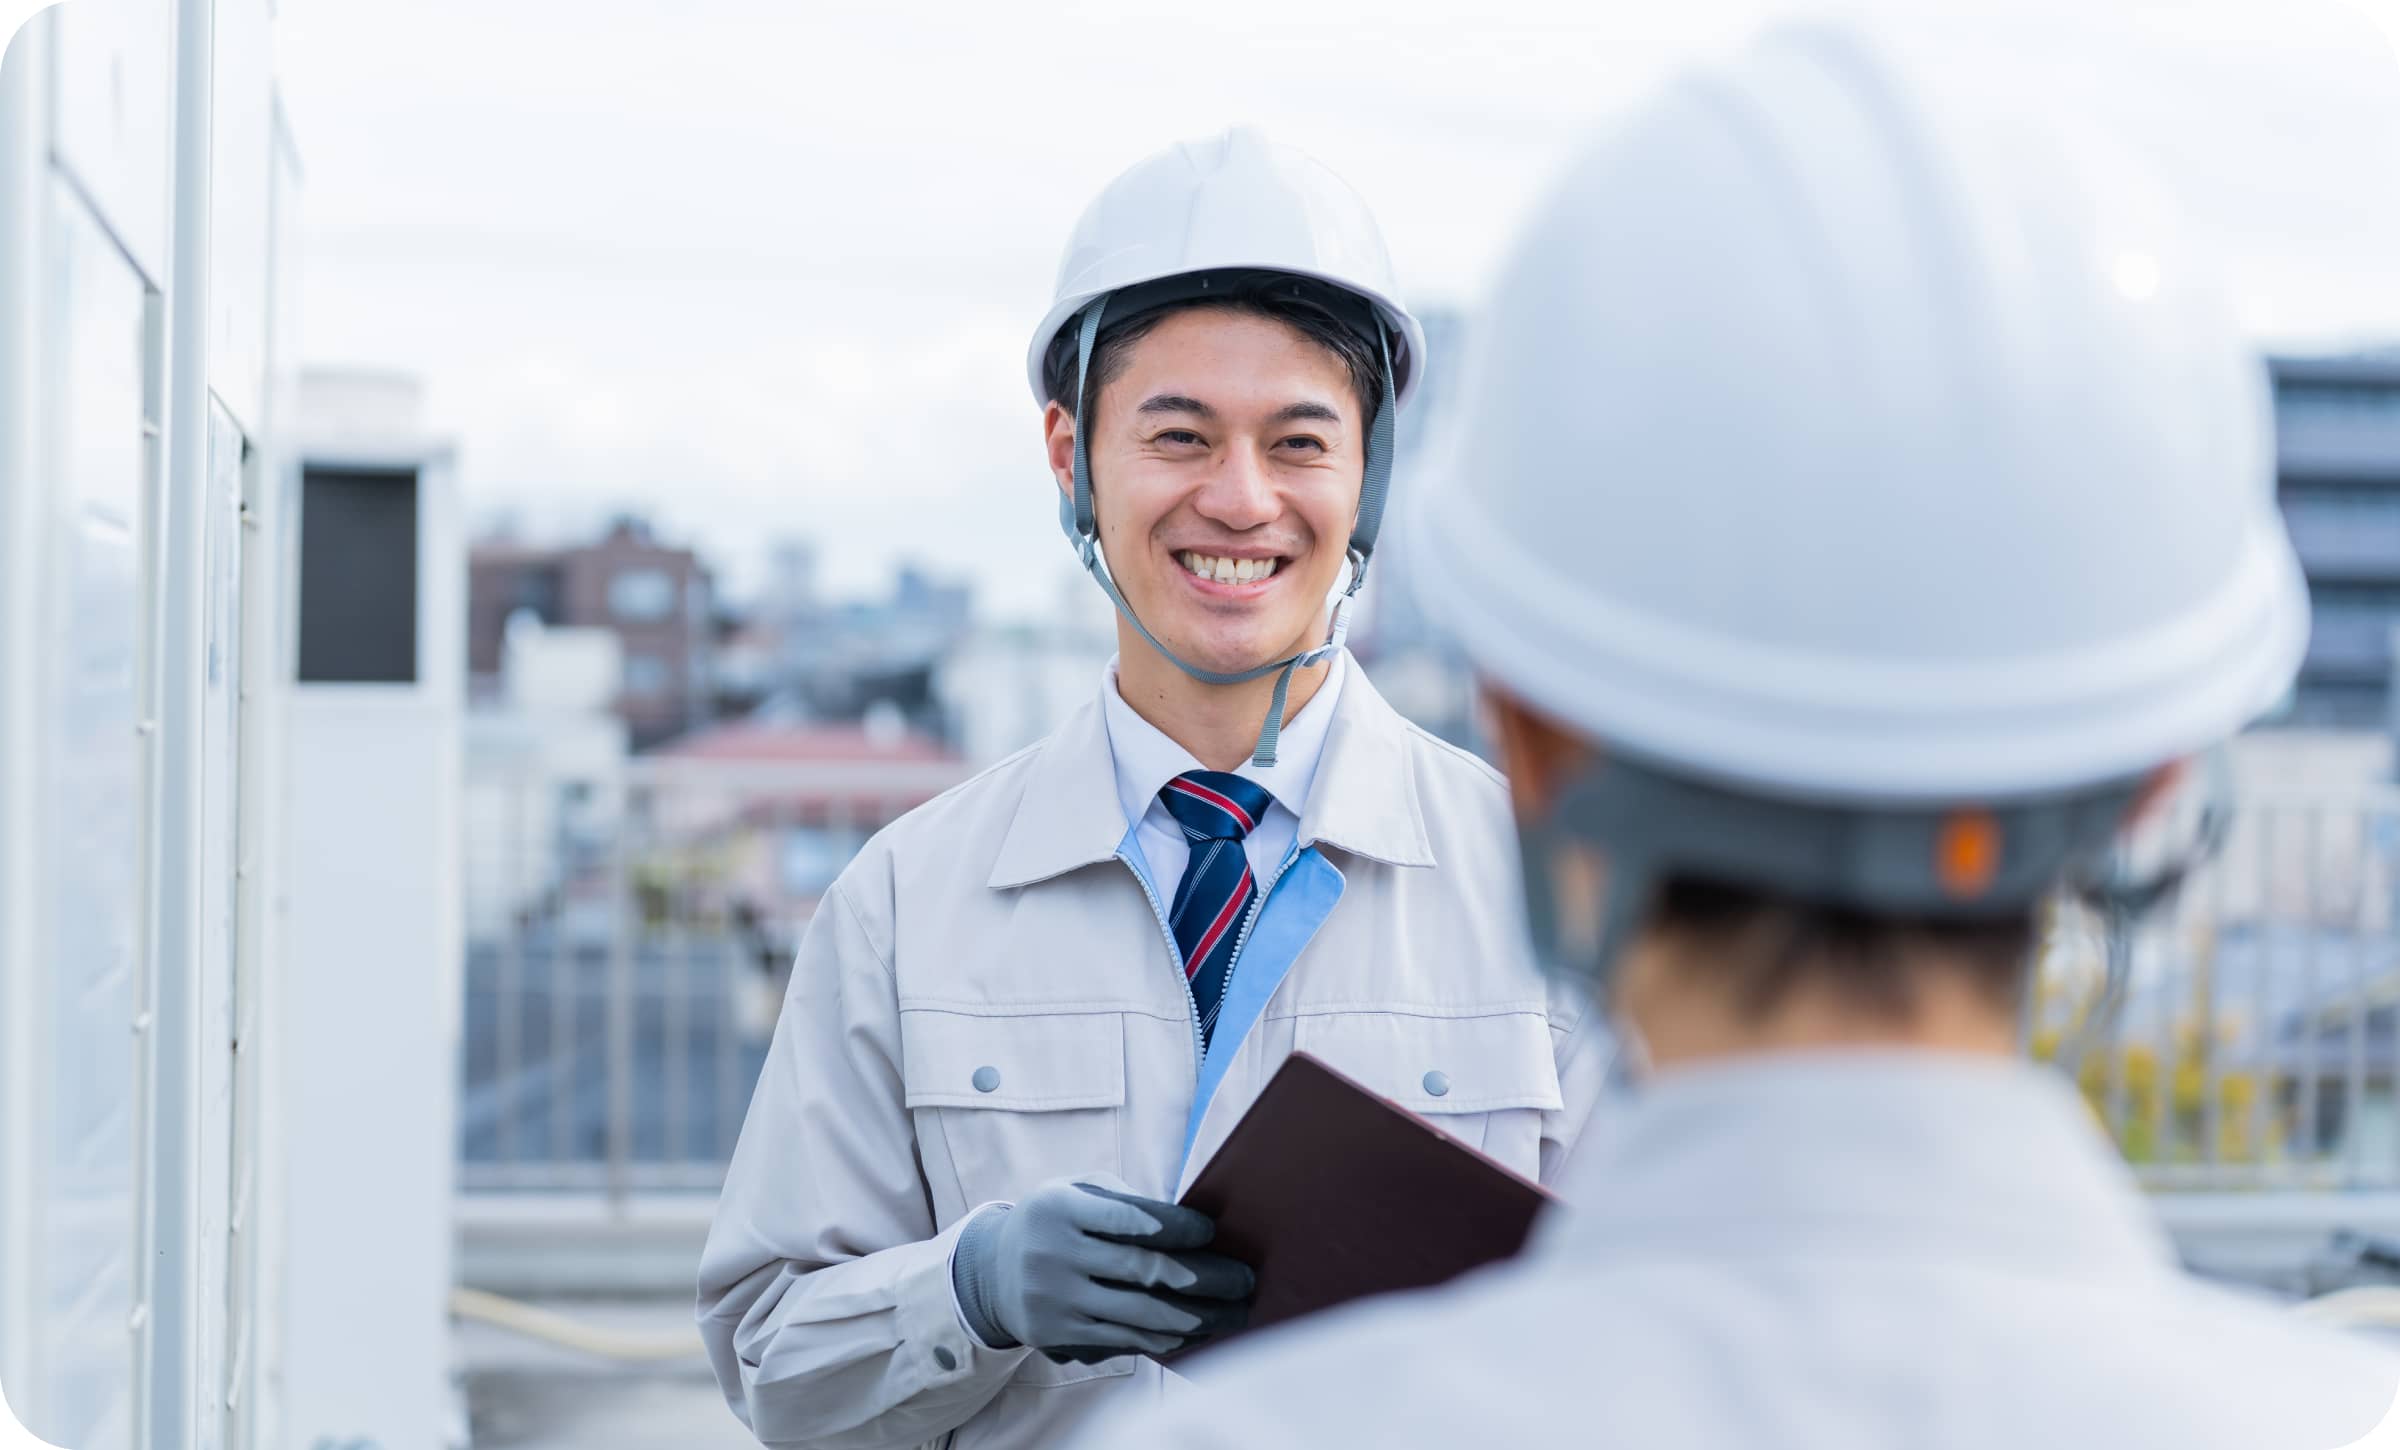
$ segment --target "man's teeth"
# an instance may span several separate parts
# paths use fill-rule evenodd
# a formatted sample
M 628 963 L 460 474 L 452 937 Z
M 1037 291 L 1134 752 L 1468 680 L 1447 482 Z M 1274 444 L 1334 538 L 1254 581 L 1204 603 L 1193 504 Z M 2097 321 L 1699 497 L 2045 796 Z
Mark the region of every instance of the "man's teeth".
M 1180 563 L 1191 573 L 1202 578 L 1228 584 L 1242 584 L 1264 579 L 1276 571 L 1279 561 L 1273 558 L 1253 559 L 1232 559 L 1185 551 L 1179 555 Z

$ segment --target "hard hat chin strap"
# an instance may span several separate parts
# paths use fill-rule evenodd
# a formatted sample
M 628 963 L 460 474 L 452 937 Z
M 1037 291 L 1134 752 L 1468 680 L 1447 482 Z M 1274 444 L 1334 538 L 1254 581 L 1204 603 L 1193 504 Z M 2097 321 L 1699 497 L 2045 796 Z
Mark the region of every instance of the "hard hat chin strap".
M 1348 551 L 1349 578 L 1335 605 L 1326 639 L 1317 647 L 1248 670 L 1229 672 L 1208 670 L 1183 661 L 1144 625 L 1114 582 L 1099 545 L 1084 419 L 1092 413 L 1090 358 L 1109 298 L 1102 296 L 1086 308 L 1079 322 L 1072 492 L 1060 495 L 1060 523 L 1084 567 L 1122 616 L 1149 646 L 1192 679 L 1211 685 L 1236 685 L 1277 673 L 1269 708 L 1252 756 L 1254 766 L 1274 766 L 1293 673 L 1331 660 L 1345 646 L 1353 602 L 1364 582 L 1387 498 L 1395 444 L 1397 408 L 1388 336 L 1377 319 L 1382 398 L 1369 430 L 1360 503 Z

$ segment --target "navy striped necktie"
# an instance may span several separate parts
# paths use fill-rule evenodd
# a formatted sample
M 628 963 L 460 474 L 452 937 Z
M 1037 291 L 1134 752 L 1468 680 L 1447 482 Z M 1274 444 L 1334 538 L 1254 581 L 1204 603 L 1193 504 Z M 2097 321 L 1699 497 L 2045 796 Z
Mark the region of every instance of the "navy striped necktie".
M 1271 798 L 1266 788 L 1233 773 L 1201 770 L 1182 773 L 1160 790 L 1160 799 L 1184 830 L 1192 850 L 1169 912 L 1169 925 L 1183 957 L 1182 965 L 1198 1011 L 1203 1048 L 1211 1036 L 1257 889 L 1242 843 L 1263 816 Z

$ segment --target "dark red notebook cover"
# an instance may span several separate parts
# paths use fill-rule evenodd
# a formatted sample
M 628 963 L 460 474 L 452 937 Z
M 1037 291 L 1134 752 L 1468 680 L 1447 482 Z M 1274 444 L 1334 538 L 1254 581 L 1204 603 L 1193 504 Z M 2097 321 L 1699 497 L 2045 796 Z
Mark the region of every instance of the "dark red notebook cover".
M 1251 1265 L 1258 1277 L 1249 1330 L 1264 1328 L 1373 1294 L 1437 1285 L 1476 1267 L 1517 1254 L 1550 1193 L 1305 1052 L 1289 1056 L 1180 1201 L 1213 1216 L 1218 1229 L 1211 1248 Z M 1239 1336 L 1228 1336 L 1161 1359 L 1171 1362 Z

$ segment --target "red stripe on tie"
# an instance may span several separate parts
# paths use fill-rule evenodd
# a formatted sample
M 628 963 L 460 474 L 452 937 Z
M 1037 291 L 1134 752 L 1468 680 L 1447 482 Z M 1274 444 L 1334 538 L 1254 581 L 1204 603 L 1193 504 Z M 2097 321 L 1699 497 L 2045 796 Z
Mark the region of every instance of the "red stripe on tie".
M 1251 872 L 1245 863 L 1242 877 L 1218 916 L 1196 945 L 1185 965 L 1187 980 L 1195 975 L 1237 915 L 1237 909 L 1253 885 Z
M 1255 823 L 1247 812 L 1234 800 L 1213 790 L 1177 778 L 1169 782 L 1169 787 L 1216 806 L 1232 815 L 1246 832 L 1255 828 Z

